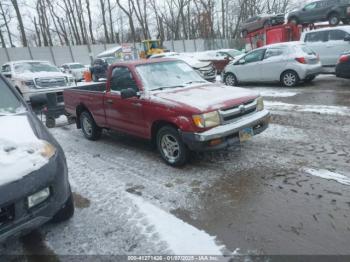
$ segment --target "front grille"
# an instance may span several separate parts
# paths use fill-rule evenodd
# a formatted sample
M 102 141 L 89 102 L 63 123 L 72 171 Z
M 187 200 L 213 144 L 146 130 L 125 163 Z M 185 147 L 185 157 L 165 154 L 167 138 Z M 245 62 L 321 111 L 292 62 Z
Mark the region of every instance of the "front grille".
M 236 106 L 219 110 L 219 113 L 223 124 L 227 124 L 232 122 L 242 117 L 243 116 L 250 114 L 256 111 L 257 105 L 257 100 L 251 100 Z
M 59 77 L 57 78 L 36 78 L 35 80 L 35 84 L 37 88 L 44 88 L 61 87 L 66 87 L 67 85 L 67 79 L 64 77 Z
M 3 207 L 0 208 L 0 228 L 5 225 L 9 223 L 14 220 L 15 215 L 15 211 L 14 204 L 13 204 L 11 205 L 10 205 Z

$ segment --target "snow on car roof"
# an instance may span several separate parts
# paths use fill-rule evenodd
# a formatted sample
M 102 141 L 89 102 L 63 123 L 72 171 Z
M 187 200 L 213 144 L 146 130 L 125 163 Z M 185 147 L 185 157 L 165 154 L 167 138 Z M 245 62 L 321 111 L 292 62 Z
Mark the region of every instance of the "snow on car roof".
M 118 51 L 121 51 L 122 49 L 122 47 L 121 46 L 117 46 L 106 50 L 103 52 L 98 54 L 97 57 L 112 56 L 113 56 L 112 54 Z

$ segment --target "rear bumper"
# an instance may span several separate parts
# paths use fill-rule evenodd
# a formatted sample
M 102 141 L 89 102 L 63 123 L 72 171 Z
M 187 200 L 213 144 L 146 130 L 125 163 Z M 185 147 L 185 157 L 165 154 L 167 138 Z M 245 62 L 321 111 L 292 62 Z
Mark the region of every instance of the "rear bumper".
M 301 79 L 302 80 L 303 80 L 309 77 L 316 76 L 320 74 L 321 74 L 323 69 L 321 64 L 316 64 L 318 65 L 308 65 L 299 75 Z
M 12 214 L 13 218 L 0 224 L 0 242 L 4 241 L 11 237 L 11 238 L 25 234 L 42 225 L 49 221 L 63 206 L 71 194 L 68 178 L 68 173 L 66 163 L 63 154 L 57 153 L 49 162 L 49 163 L 40 169 L 31 173 L 20 180 L 0 187 L 0 207 L 4 208 L 10 206 L 12 210 Z M 42 203 L 29 209 L 27 202 L 27 197 L 48 187 L 50 190 L 50 196 Z
M 336 76 L 342 78 L 350 78 L 350 63 L 341 63 L 343 64 L 338 64 L 336 68 Z
M 192 150 L 197 151 L 210 151 L 223 149 L 240 143 L 239 132 L 245 128 L 253 128 L 254 134 L 255 135 L 259 134 L 268 128 L 269 123 L 271 118 L 270 113 L 266 110 L 262 110 L 264 111 L 254 113 L 248 116 L 244 117 L 239 120 L 232 123 L 216 127 L 202 133 L 197 133 L 183 132 L 182 135 L 183 140 L 188 147 Z M 210 145 L 210 141 L 221 139 L 221 143 L 214 145 L 215 146 Z

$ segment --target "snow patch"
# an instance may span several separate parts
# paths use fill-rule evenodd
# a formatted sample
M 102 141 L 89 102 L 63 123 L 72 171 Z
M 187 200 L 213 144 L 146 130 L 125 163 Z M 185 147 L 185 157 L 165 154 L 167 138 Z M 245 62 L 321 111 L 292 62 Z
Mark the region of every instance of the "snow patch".
M 281 98 L 289 97 L 293 97 L 297 95 L 298 93 L 298 92 L 280 91 L 266 89 L 262 89 L 256 88 L 258 89 L 254 89 L 254 90 L 259 92 L 261 96 L 266 97 L 283 97 Z
M 259 135 L 260 138 L 277 139 L 286 140 L 301 141 L 306 139 L 309 137 L 304 132 L 302 129 L 296 128 L 289 126 L 284 126 L 276 124 L 270 124 L 268 129 L 264 132 Z
M 215 237 L 209 235 L 205 232 L 190 225 L 170 214 L 136 196 L 129 195 L 133 202 L 146 217 L 150 224 L 152 224 L 162 240 L 166 241 L 170 248 L 175 254 L 188 255 L 192 254 L 211 255 L 222 255 L 222 250 L 225 246 L 218 246 L 215 242 Z
M 326 170 L 321 169 L 319 170 L 308 168 L 307 168 L 303 170 L 310 175 L 322 178 L 329 180 L 332 180 L 345 185 L 349 185 L 350 187 L 350 178 L 344 175 L 343 175 Z
M 4 116 L 0 117 L 0 166 L 1 170 L 0 179 L 0 185 L 11 183 L 20 179 L 34 171 L 39 169 L 47 163 L 47 159 L 42 154 L 43 147 L 45 146 L 45 142 L 38 139 L 33 132 L 26 115 L 22 115 L 18 116 Z
M 350 109 L 349 107 L 341 106 L 336 106 L 314 105 L 302 105 L 290 104 L 281 102 L 265 101 L 265 104 L 268 109 L 273 110 L 291 111 L 302 112 L 306 112 L 322 114 L 329 115 L 337 115 L 346 116 L 350 115 Z

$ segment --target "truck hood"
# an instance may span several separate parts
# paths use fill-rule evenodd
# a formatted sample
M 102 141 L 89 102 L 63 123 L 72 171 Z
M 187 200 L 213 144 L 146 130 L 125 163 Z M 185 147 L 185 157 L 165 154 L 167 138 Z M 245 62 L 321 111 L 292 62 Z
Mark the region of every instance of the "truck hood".
M 26 72 L 26 73 L 17 74 L 16 73 L 15 78 L 25 80 L 31 80 L 35 78 L 47 78 L 64 77 L 68 77 L 70 76 L 61 72 L 35 72 L 35 73 L 30 72 Z
M 198 113 L 207 112 L 225 108 L 229 108 L 243 103 L 256 98 L 260 95 L 251 91 L 246 89 L 235 87 L 231 87 L 223 85 L 217 84 L 206 84 L 204 85 L 197 85 L 184 88 L 178 88 L 170 91 L 168 90 L 163 91 L 153 94 L 154 98 L 159 101 L 163 102 L 166 104 L 171 104 L 179 106 L 183 108 L 186 107 L 191 108 Z
M 26 113 L 17 115 L 10 115 L 0 116 L 0 164 L 1 168 L 0 177 L 0 186 L 19 180 L 30 173 L 39 169 L 49 162 L 42 154 L 45 145 L 44 141 L 39 139 L 35 134 L 29 121 Z

